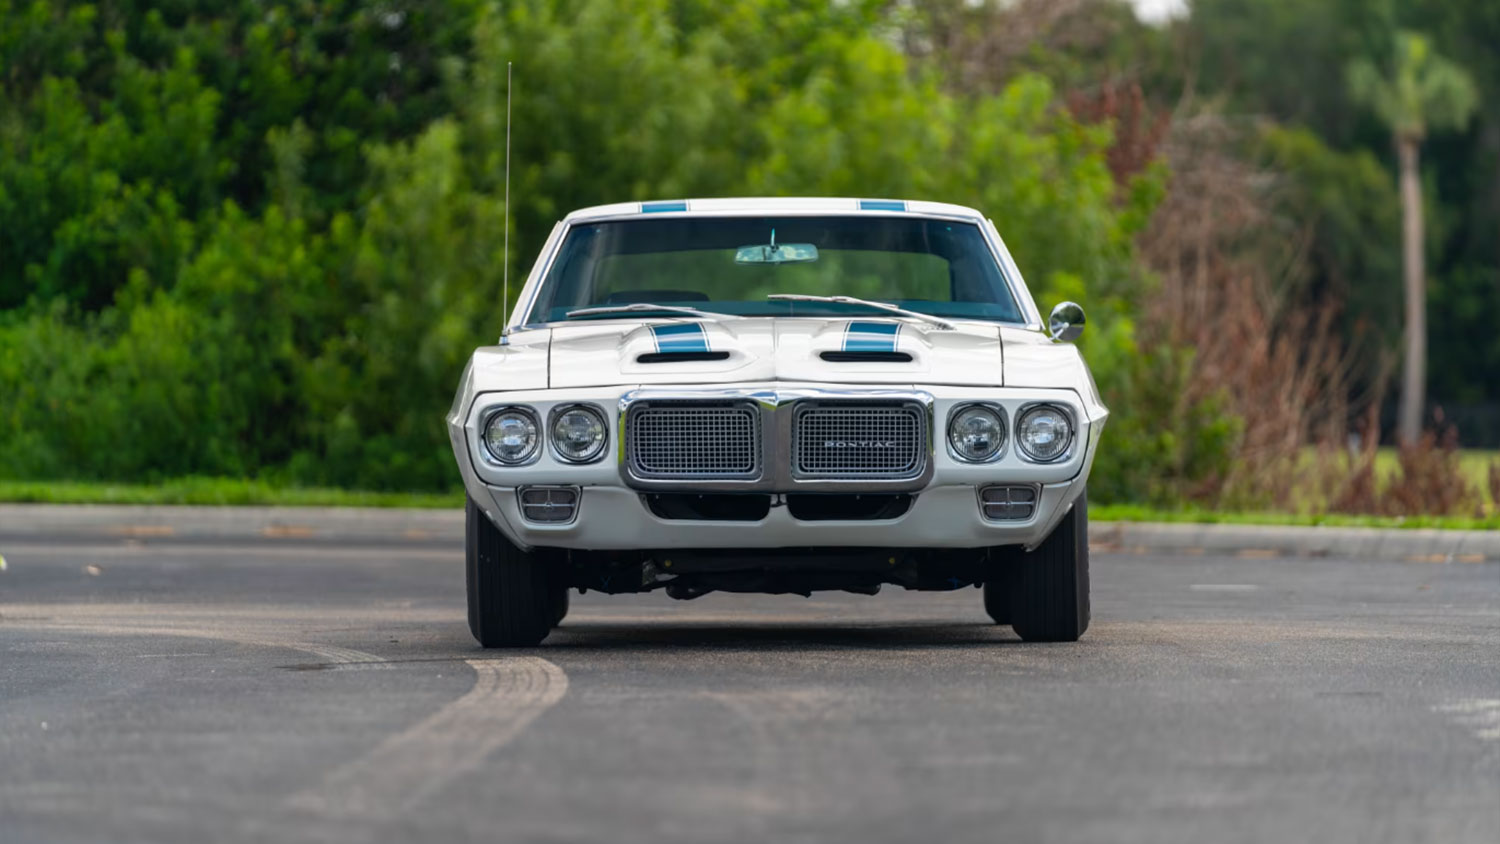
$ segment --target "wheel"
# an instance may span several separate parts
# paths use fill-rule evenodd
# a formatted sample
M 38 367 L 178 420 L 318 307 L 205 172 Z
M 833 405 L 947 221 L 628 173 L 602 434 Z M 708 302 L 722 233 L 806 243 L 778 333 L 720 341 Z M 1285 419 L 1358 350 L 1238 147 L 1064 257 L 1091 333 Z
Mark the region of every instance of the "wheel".
M 1085 494 L 1078 498 L 1070 511 L 1042 544 L 1031 553 L 1021 555 L 1015 570 L 1011 591 L 1010 619 L 1013 629 L 1024 641 L 1045 642 L 1076 642 L 1087 629 L 1090 620 L 1087 500 Z
M 567 586 L 559 583 L 554 589 L 552 608 L 553 609 L 552 626 L 557 628 L 566 617 L 569 610 L 569 592 Z
M 995 557 L 990 564 L 990 570 L 983 587 L 983 598 L 985 611 L 997 625 L 1009 625 L 1011 621 L 1011 597 L 1015 575 L 1023 555 L 1019 553 L 1006 553 L 1021 550 L 1005 548 L 992 550 Z
M 486 648 L 535 646 L 551 631 L 557 611 L 555 579 L 545 561 L 516 547 L 492 523 L 471 499 L 466 504 L 466 564 L 469 626 L 472 634 Z

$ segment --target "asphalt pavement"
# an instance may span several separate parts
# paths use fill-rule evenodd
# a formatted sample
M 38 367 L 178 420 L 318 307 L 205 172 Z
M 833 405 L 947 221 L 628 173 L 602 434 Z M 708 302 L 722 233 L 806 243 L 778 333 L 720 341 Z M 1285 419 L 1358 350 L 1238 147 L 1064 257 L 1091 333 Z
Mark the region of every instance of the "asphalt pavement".
M 1079 644 L 1026 645 L 985 618 L 978 591 L 799 597 L 713 595 L 688 603 L 652 596 L 574 596 L 571 615 L 540 649 L 483 652 L 465 629 L 461 551 L 419 541 L 347 548 L 281 534 L 276 541 L 50 535 L 42 526 L 0 545 L 0 841 L 23 842 L 243 841 L 976 842 L 1500 842 L 1500 564 L 1492 562 L 1117 553 L 1094 554 L 1094 625 Z

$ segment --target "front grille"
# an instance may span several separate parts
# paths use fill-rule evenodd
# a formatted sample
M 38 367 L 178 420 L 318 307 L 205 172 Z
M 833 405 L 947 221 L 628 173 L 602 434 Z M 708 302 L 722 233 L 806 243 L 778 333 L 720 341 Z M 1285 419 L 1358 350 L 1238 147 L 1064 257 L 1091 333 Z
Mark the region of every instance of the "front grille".
M 792 459 L 794 472 L 802 477 L 888 478 L 893 479 L 916 477 L 924 470 L 927 452 L 925 414 L 921 407 L 911 403 L 885 404 L 828 402 L 799 405 L 795 417 L 794 443 Z
M 628 460 L 637 477 L 665 479 L 749 479 L 759 476 L 760 452 L 759 415 L 754 405 L 739 403 L 696 403 L 655 402 L 631 408 L 626 423 Z

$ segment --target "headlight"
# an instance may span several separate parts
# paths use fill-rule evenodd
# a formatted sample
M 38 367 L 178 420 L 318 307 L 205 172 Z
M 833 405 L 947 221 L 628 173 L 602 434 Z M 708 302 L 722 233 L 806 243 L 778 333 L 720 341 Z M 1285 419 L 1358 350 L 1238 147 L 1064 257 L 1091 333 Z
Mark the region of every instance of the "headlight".
M 1025 456 L 1037 462 L 1051 462 L 1065 455 L 1072 442 L 1073 429 L 1070 415 L 1060 408 L 1048 405 L 1039 405 L 1023 412 L 1017 422 L 1017 436 L 1018 444 Z
M 554 415 L 551 427 L 551 443 L 559 457 L 569 462 L 582 463 L 594 460 L 603 452 L 607 438 L 604 420 L 597 411 L 583 406 L 575 406 L 561 410 Z
M 487 420 L 483 434 L 485 448 L 494 459 L 504 464 L 515 465 L 527 462 L 535 455 L 539 443 L 538 428 L 534 415 L 528 410 L 516 407 L 502 409 L 492 414 Z
M 961 460 L 978 463 L 993 459 L 1006 444 L 1006 428 L 1002 410 L 982 405 L 970 405 L 959 409 L 951 416 L 948 428 L 949 441 L 956 456 Z

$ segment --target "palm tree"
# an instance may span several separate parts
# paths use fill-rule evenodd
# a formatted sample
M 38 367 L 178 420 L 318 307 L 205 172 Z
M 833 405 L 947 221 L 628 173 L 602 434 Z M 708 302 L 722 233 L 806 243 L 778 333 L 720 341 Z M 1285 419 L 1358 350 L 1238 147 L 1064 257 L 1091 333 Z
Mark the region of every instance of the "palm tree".
M 1471 78 L 1462 68 L 1434 53 L 1427 39 L 1418 33 L 1400 32 L 1396 37 L 1394 62 L 1387 76 L 1370 60 L 1355 61 L 1347 70 L 1352 97 L 1369 107 L 1392 131 L 1399 161 L 1399 181 L 1403 222 L 1403 273 L 1405 300 L 1405 348 L 1398 428 L 1400 443 L 1411 444 L 1420 436 L 1425 398 L 1426 354 L 1426 301 L 1424 260 L 1423 207 L 1419 165 L 1420 148 L 1429 130 L 1460 129 L 1467 124 L 1477 105 L 1477 91 Z

